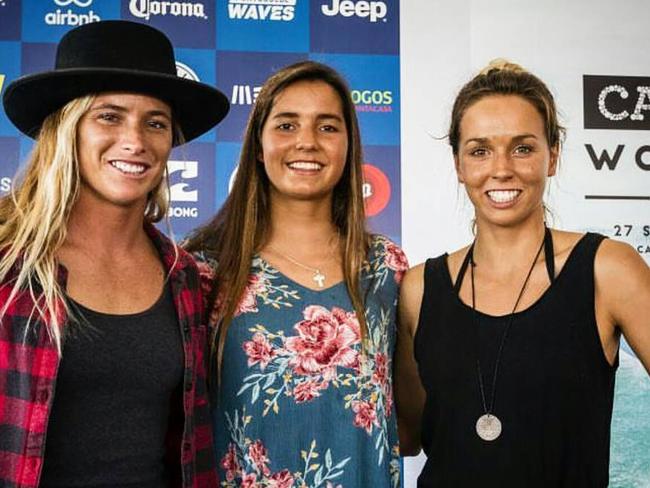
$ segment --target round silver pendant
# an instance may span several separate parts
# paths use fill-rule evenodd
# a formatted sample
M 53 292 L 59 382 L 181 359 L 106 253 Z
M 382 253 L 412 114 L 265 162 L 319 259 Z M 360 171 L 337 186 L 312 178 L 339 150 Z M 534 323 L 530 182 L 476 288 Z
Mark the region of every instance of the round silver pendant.
M 476 432 L 480 438 L 486 441 L 492 441 L 496 439 L 500 436 L 502 429 L 502 425 L 500 420 L 495 415 L 487 413 L 478 418 L 476 425 Z

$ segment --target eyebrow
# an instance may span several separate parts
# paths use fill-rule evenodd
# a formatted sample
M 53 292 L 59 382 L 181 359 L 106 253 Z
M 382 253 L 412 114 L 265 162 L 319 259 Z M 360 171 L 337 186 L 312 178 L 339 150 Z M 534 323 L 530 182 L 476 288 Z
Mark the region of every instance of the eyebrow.
M 538 139 L 537 135 L 530 133 L 525 133 L 527 134 L 522 134 L 512 137 L 512 142 L 519 142 L 529 138 Z M 475 138 L 471 138 L 465 141 L 464 145 L 474 142 L 480 144 L 484 144 L 488 143 L 490 139 L 486 137 L 479 137 Z
M 336 114 L 324 113 L 316 115 L 316 120 L 330 120 L 332 119 L 343 122 L 342 117 Z M 299 118 L 299 114 L 295 112 L 280 112 L 272 116 L 272 119 L 285 118 L 293 119 L 295 118 Z
M 108 103 L 104 103 L 99 105 L 98 105 L 91 108 L 90 111 L 104 110 L 108 109 L 117 111 L 123 113 L 128 112 L 128 109 L 126 107 L 114 104 Z M 166 118 L 171 120 L 171 115 L 167 111 L 156 109 L 147 112 L 147 115 L 152 116 L 162 116 Z

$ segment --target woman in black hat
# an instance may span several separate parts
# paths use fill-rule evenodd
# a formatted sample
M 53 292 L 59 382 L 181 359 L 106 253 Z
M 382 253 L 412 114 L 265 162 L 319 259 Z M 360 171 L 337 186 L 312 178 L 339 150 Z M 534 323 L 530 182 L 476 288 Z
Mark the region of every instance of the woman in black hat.
M 210 86 L 177 77 L 172 47 L 165 35 L 147 25 L 121 21 L 108 21 L 85 25 L 67 33 L 59 43 L 55 70 L 20 78 L 7 87 L 3 100 L 7 115 L 20 131 L 37 139 L 20 183 L 0 203 L 0 472 L 0 486 L 182 486 L 186 487 L 217 486 L 205 388 L 204 352 L 206 333 L 201 321 L 202 303 L 198 269 L 190 257 L 157 231 L 152 224 L 164 218 L 168 207 L 166 164 L 172 146 L 193 139 L 219 122 L 228 111 L 227 98 Z

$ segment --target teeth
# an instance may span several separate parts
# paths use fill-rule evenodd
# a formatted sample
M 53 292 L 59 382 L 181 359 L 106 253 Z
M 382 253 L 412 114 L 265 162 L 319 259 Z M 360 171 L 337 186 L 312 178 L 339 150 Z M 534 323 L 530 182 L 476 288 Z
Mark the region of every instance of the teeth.
M 504 190 L 500 191 L 494 190 L 492 191 L 486 192 L 491 200 L 497 203 L 504 203 L 512 201 L 517 197 L 520 192 L 519 190 Z
M 123 172 L 131 174 L 138 174 L 144 172 L 146 168 L 144 165 L 128 163 L 123 161 L 111 161 L 111 165 L 116 168 Z
M 289 167 L 293 169 L 306 170 L 320 170 L 322 165 L 318 163 L 314 162 L 308 162 L 298 161 L 300 162 L 295 162 L 289 163 Z

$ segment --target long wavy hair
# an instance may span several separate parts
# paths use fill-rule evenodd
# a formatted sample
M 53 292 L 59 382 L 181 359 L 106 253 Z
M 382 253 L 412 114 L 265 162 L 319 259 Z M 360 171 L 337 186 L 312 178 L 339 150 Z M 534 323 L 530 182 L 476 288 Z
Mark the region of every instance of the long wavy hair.
M 68 219 L 78 196 L 81 183 L 77 155 L 77 131 L 80 121 L 95 100 L 95 95 L 88 95 L 71 101 L 45 119 L 24 170 L 18 176 L 9 194 L 0 199 L 0 286 L 11 288 L 8 298 L 0 309 L 0 322 L 19 293 L 29 292 L 34 305 L 27 324 L 31 323 L 35 313 L 46 323 L 48 332 L 60 355 L 62 347 L 62 318 L 66 315 L 73 318 L 64 298 L 65 294 L 57 280 L 58 270 L 56 255 L 66 239 Z M 150 194 L 145 213 L 145 221 L 158 222 L 167 214 L 169 199 L 166 172 L 160 183 Z
M 362 339 L 366 335 L 365 306 L 360 287 L 360 273 L 366 259 L 370 238 L 365 226 L 365 214 L 362 187 L 362 154 L 360 134 L 354 105 L 347 84 L 335 70 L 323 64 L 311 61 L 304 61 L 286 67 L 273 74 L 263 85 L 248 120 L 237 171 L 231 192 L 223 206 L 213 219 L 193 233 L 185 247 L 191 252 L 201 252 L 218 263 L 215 278 L 215 287 L 207 302 L 211 310 L 217 305 L 217 323 L 214 328 L 218 341 L 212 340 L 219 364 L 228 329 L 248 281 L 252 257 L 263 248 L 269 236 L 270 196 L 270 183 L 258 155 L 262 153 L 261 133 L 276 99 L 288 86 L 300 81 L 322 81 L 331 86 L 340 97 L 348 136 L 348 149 L 344 171 L 333 191 L 332 206 L 332 218 L 343 243 L 343 270 L 345 283 L 361 327 Z

